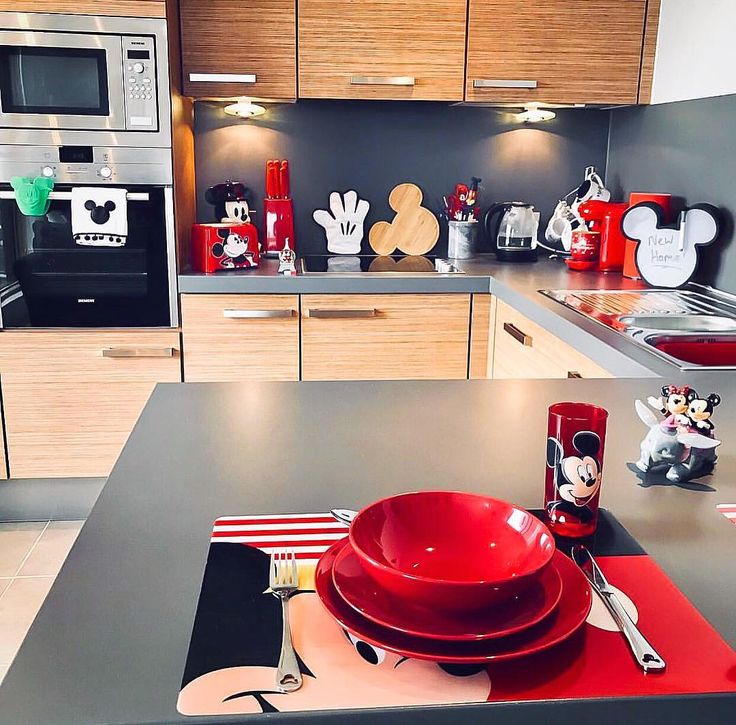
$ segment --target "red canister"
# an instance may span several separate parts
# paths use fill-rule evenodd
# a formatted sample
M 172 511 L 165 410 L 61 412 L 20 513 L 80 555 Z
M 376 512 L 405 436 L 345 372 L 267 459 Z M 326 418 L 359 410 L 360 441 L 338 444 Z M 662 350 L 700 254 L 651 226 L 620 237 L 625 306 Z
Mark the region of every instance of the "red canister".
M 191 238 L 192 252 L 192 266 L 195 271 L 211 273 L 215 271 L 258 267 L 260 260 L 258 236 L 256 227 L 252 224 L 209 223 L 193 225 Z
M 663 214 L 663 223 L 669 223 L 671 216 L 671 195 L 664 193 L 636 192 L 630 194 L 629 201 L 629 207 L 633 206 L 642 202 L 653 202 L 658 204 L 662 208 Z M 638 242 L 634 240 L 626 239 L 624 257 L 623 276 L 633 279 L 641 279 L 635 260 L 636 252 Z

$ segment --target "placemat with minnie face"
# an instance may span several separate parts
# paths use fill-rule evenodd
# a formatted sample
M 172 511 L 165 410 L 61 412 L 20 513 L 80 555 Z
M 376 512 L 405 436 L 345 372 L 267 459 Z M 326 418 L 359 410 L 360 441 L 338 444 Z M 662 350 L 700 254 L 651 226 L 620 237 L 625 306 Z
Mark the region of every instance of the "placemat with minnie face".
M 736 654 L 611 514 L 603 512 L 592 548 L 604 573 L 618 590 L 629 612 L 669 665 L 663 674 L 645 675 L 635 663 L 624 640 L 603 604 L 594 595 L 593 607 L 584 627 L 565 643 L 541 654 L 491 666 L 455 667 L 404 658 L 351 637 L 327 614 L 314 592 L 314 568 L 321 554 L 348 531 L 328 514 L 308 514 L 223 517 L 215 522 L 177 708 L 185 716 L 464 703 L 675 695 L 699 693 L 736 692 Z M 299 562 L 301 588 L 289 604 L 292 634 L 304 679 L 302 689 L 287 695 L 276 692 L 275 677 L 281 642 L 281 603 L 268 590 L 269 555 L 274 548 L 293 547 Z

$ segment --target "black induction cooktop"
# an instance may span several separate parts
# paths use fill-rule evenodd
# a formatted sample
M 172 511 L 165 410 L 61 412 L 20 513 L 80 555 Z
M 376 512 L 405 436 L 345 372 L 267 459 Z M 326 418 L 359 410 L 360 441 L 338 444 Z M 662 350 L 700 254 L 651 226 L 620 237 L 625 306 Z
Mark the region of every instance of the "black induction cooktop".
M 464 273 L 449 261 L 433 255 L 423 256 L 398 255 L 386 256 L 363 255 L 306 255 L 300 258 L 302 274 L 401 274 L 405 275 L 444 274 L 462 274 Z

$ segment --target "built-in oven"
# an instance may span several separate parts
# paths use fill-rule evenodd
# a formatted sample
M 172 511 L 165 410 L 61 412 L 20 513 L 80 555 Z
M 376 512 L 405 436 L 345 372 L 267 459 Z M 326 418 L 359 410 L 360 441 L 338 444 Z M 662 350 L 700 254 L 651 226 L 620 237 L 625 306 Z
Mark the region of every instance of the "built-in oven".
M 173 205 L 170 150 L 166 149 L 136 149 L 113 147 L 56 147 L 0 146 L 0 315 L 3 328 L 44 327 L 166 327 L 178 324 L 177 308 Z M 54 185 L 47 201 L 48 209 L 22 210 L 16 198 L 18 179 L 53 178 Z
M 74 144 L 144 146 L 170 146 L 170 111 L 166 30 L 165 20 L 154 18 L 132 18 L 32 13 L 1 12 L 0 17 L 0 143 Z

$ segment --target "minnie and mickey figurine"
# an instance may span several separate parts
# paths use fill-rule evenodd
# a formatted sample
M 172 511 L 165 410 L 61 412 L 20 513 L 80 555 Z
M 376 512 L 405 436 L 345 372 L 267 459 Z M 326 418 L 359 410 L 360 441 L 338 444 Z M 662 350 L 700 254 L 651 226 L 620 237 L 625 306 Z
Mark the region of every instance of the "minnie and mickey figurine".
M 641 402 L 637 401 L 637 413 L 650 429 L 641 446 L 641 457 L 633 468 L 642 477 L 651 472 L 663 472 L 667 481 L 677 483 L 708 475 L 713 471 L 716 461 L 715 448 L 721 443 L 714 437 L 713 411 L 721 402 L 720 396 L 714 392 L 703 398 L 690 386 L 664 385 L 659 398 L 651 396 L 646 402 L 665 417 L 661 420 Z M 588 505 L 599 491 L 601 482 L 601 439 L 593 431 L 579 431 L 572 437 L 573 452 L 567 456 L 561 441 L 553 437 L 547 439 L 547 466 L 552 469 L 557 499 L 547 504 L 547 514 L 551 519 L 586 524 L 593 519 L 593 512 Z

